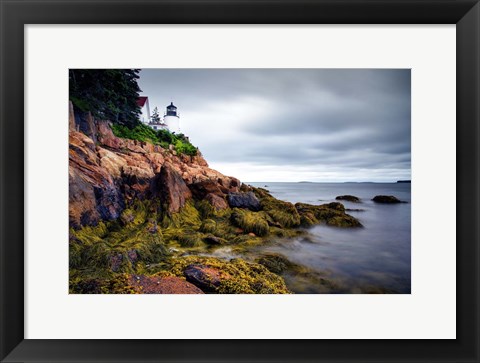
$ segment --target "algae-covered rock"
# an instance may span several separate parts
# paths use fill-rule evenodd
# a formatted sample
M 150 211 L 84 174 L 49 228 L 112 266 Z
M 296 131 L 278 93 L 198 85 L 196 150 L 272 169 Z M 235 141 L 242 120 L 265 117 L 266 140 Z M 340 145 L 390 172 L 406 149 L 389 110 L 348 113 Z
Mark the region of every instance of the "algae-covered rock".
M 297 211 L 293 203 L 283 201 L 275 198 L 265 189 L 261 188 L 255 188 L 254 192 L 260 200 L 262 206 L 262 210 L 266 212 L 270 218 L 268 221 L 270 225 L 277 227 L 284 228 L 292 228 L 300 226 L 300 216 Z
M 360 203 L 360 199 L 358 197 L 351 195 L 340 195 L 342 196 L 338 196 L 334 199 L 339 200 L 344 200 L 355 203 Z
M 172 260 L 170 269 L 162 274 L 184 277 L 190 282 L 194 284 L 205 292 L 214 293 L 260 294 L 285 294 L 290 292 L 287 288 L 283 279 L 270 271 L 262 265 L 255 263 L 249 263 L 241 259 L 233 259 L 229 261 L 221 260 L 216 258 L 196 256 L 187 256 Z
M 297 265 L 290 261 L 284 256 L 280 254 L 272 253 L 270 254 L 266 254 L 257 259 L 258 263 L 264 266 L 270 271 L 276 274 L 280 274 L 286 271 L 295 267 Z
M 302 225 L 306 227 L 323 222 L 330 226 L 345 227 L 362 227 L 361 223 L 355 218 L 345 213 L 345 208 L 341 203 L 333 202 L 334 203 L 325 204 L 317 206 L 304 203 L 298 203 L 294 205 L 301 217 Z
M 266 236 L 269 232 L 269 226 L 267 221 L 262 213 L 247 211 L 249 210 L 238 209 L 234 209 L 231 215 L 231 222 L 235 225 L 243 229 L 247 233 L 253 233 L 258 236 Z
M 70 274 L 69 293 L 72 294 L 137 294 L 138 290 L 130 284 L 130 275 L 122 273 L 111 276 L 96 277 L 87 279 L 85 279 L 75 273 L 77 271 L 71 271 Z
M 203 219 L 201 226 L 200 225 L 200 230 L 205 233 L 211 233 L 215 232 L 217 225 L 217 223 L 212 219 L 205 219 L 204 221 Z
M 187 266 L 184 272 L 187 281 L 197 286 L 201 289 L 206 292 L 214 292 L 218 289 L 220 285 L 222 280 L 230 279 L 232 277 L 228 274 L 220 270 L 206 265 L 195 264 Z
M 228 243 L 227 240 L 224 239 L 213 235 L 208 235 L 204 237 L 204 242 L 209 245 L 223 245 Z

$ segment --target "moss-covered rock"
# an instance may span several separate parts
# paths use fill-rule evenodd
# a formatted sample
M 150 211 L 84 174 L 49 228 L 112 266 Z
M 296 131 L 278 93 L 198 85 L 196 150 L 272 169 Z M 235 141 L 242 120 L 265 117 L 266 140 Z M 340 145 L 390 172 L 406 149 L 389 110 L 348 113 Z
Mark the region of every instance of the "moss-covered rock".
M 325 204 L 317 206 L 304 203 L 298 203 L 294 205 L 301 217 L 302 226 L 308 227 L 315 224 L 324 223 L 331 226 L 344 227 L 362 227 L 361 223 L 355 218 L 345 213 L 345 208 L 341 203 L 333 202 L 334 203 Z
M 282 278 L 272 273 L 262 265 L 254 263 L 249 263 L 241 259 L 234 259 L 227 261 L 209 257 L 190 256 L 174 259 L 171 263 L 170 269 L 159 275 L 171 275 L 181 277 L 185 277 L 185 271 L 189 271 L 190 282 L 194 284 L 206 292 L 221 293 L 252 294 L 281 294 L 290 293 L 285 284 Z
M 300 226 L 300 216 L 297 211 L 293 203 L 282 201 L 273 197 L 266 189 L 260 188 L 254 188 L 254 193 L 259 199 L 263 210 L 267 213 L 271 220 L 278 224 L 277 227 L 288 228 L 292 228 Z
M 254 212 L 247 210 L 235 208 L 232 213 L 230 219 L 233 224 L 243 229 L 247 233 L 253 233 L 258 236 L 266 236 L 269 232 L 269 226 L 264 214 L 260 212 Z
M 129 277 L 131 275 L 125 274 L 118 274 L 103 278 L 99 277 L 87 279 L 82 278 L 78 275 L 76 275 L 74 270 L 74 274 L 70 278 L 69 293 L 74 294 L 136 294 L 140 292 L 135 287 L 131 285 Z
M 200 225 L 200 230 L 205 233 L 214 233 L 216 229 L 216 224 L 215 220 L 211 219 L 205 219 L 207 220 L 203 220 L 201 226 Z
M 285 257 L 281 254 L 271 253 L 272 254 L 267 254 L 260 257 L 256 262 L 266 267 L 270 271 L 276 274 L 281 274 L 286 271 L 297 266 L 291 262 Z

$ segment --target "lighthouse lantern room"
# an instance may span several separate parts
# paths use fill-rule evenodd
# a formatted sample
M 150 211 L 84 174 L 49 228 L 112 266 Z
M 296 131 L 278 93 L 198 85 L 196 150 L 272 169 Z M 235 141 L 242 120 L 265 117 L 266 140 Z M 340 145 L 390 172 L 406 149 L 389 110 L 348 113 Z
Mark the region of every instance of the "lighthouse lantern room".
M 171 132 L 180 133 L 179 122 L 179 117 L 177 113 L 177 107 L 171 101 L 171 104 L 166 107 L 166 113 L 163 120 L 166 125 Z

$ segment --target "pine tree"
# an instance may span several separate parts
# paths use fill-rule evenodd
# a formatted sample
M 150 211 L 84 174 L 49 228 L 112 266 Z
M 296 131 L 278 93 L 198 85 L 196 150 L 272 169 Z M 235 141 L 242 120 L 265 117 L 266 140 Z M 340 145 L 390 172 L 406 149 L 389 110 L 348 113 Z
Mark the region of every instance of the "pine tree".
M 71 69 L 69 72 L 69 96 L 76 110 L 82 112 L 90 112 L 97 118 L 109 120 L 115 123 L 127 126 L 132 128 L 140 123 L 139 118 L 141 110 L 137 103 L 137 100 L 141 91 L 137 83 L 139 69 Z
M 160 118 L 159 114 L 158 109 L 156 106 L 153 111 L 153 113 L 151 117 L 152 124 L 153 123 L 160 123 Z

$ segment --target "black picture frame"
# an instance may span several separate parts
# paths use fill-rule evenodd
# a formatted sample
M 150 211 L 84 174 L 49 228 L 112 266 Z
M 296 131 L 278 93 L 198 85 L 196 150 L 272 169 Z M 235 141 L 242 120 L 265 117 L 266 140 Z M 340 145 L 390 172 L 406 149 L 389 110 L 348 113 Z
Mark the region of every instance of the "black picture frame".
M 181 362 L 328 362 L 479 362 L 479 220 L 480 30 L 480 5 L 478 0 L 280 0 L 234 0 L 171 0 L 167 1 L 149 0 L 130 1 L 112 0 L 48 0 L 0 0 L 1 28 L 1 68 L 0 133 L 1 141 L 0 178 L 0 247 L 1 265 L 0 358 L 5 362 Z M 24 339 L 24 141 L 24 25 L 29 24 L 157 24 L 161 23 L 208 24 L 228 23 L 247 24 L 456 24 L 457 96 L 456 128 L 457 174 L 457 339 L 453 340 L 30 340 Z

